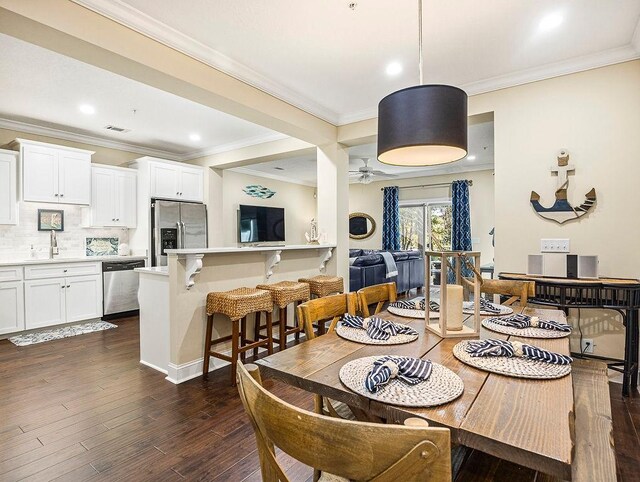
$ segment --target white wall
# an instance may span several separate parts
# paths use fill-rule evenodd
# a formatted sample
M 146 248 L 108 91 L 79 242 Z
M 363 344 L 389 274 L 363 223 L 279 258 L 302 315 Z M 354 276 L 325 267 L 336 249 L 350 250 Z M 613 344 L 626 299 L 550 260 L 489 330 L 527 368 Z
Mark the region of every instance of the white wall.
M 237 212 L 239 204 L 254 205 L 285 208 L 285 236 L 287 244 L 306 244 L 304 235 L 305 231 L 309 231 L 311 219 L 316 217 L 316 201 L 314 197 L 315 188 L 283 181 L 275 180 L 224 170 L 222 176 L 223 201 L 222 218 L 222 225 L 224 246 L 235 246 L 237 242 Z M 244 186 L 258 184 L 277 192 L 272 198 L 262 199 L 250 196 L 243 192 Z M 216 226 L 210 226 L 210 231 L 214 231 Z
M 640 229 L 638 214 L 640 197 L 640 61 L 634 61 L 470 97 L 470 114 L 494 111 L 495 164 L 496 269 L 500 271 L 525 272 L 528 254 L 540 252 L 540 238 L 570 238 L 572 253 L 599 255 L 601 276 L 640 277 L 640 257 L 637 252 Z M 556 163 L 556 152 L 565 147 L 571 155 L 570 162 L 576 166 L 575 175 L 570 176 L 569 199 L 572 205 L 578 205 L 593 186 L 597 191 L 597 203 L 591 213 L 578 220 L 561 226 L 541 218 L 534 213 L 529 202 L 530 191 L 534 190 L 542 196 L 542 205 L 553 204 L 556 180 L 548 169 Z M 623 328 L 616 314 L 583 310 L 581 327 L 596 343 L 595 354 L 621 357 L 623 353 Z M 574 337 L 574 350 L 579 348 Z
M 449 183 L 458 179 L 468 179 L 473 181 L 473 185 L 469 188 L 470 198 L 472 237 L 474 241 L 473 249 L 481 252 L 481 263 L 485 264 L 493 261 L 493 249 L 489 232 L 494 227 L 494 180 L 493 171 L 487 170 L 437 176 L 387 180 L 368 184 L 351 184 L 349 194 L 349 212 L 363 212 L 372 216 L 378 225 L 372 237 L 362 240 L 350 239 L 350 248 L 380 249 L 382 244 L 382 213 L 383 199 L 381 187 L 394 185 L 401 186 L 441 183 Z M 450 198 L 450 189 L 446 187 L 433 188 L 400 190 L 400 201 Z

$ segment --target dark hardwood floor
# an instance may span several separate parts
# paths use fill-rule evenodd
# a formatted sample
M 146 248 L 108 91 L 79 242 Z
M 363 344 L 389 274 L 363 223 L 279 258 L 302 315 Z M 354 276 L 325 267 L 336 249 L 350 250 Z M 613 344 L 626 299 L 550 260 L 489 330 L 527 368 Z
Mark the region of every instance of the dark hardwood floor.
M 4 340 L 0 342 L 0 481 L 24 480 L 35 481 L 53 480 L 76 481 L 95 479 L 142 481 L 197 480 L 260 481 L 259 465 L 253 434 L 235 388 L 229 386 L 227 369 L 215 371 L 205 383 L 199 378 L 178 386 L 165 381 L 164 376 L 139 364 L 138 318 L 116 320 L 117 329 L 19 348 Z M 612 385 L 611 392 L 619 481 L 640 481 L 640 397 L 622 400 L 619 385 Z M 484 480 L 537 480 L 533 471 L 499 460 L 477 451 L 455 451 L 454 461 L 458 471 L 457 481 Z M 278 396 L 298 406 L 309 409 L 313 406 L 310 394 L 282 384 L 267 381 L 265 385 Z M 292 480 L 310 480 L 310 469 L 280 454 Z

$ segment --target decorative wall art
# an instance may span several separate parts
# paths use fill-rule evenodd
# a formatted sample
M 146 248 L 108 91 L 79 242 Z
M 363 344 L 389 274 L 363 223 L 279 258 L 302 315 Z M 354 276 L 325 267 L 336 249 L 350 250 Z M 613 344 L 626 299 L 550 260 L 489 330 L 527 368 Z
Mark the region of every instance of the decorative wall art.
M 64 231 L 64 211 L 60 210 L 38 209 L 38 231 Z
M 115 237 L 86 237 L 86 247 L 85 252 L 86 256 L 113 256 L 118 255 L 119 238 Z
M 596 202 L 596 192 L 594 187 L 585 195 L 585 201 L 577 207 L 572 207 L 568 201 L 567 194 L 569 183 L 569 173 L 575 171 L 575 166 L 569 164 L 569 153 L 565 150 L 561 150 L 558 155 L 557 160 L 557 167 L 551 167 L 552 174 L 557 172 L 557 189 L 555 192 L 555 203 L 549 208 L 544 207 L 540 202 L 540 195 L 534 191 L 531 192 L 530 203 L 537 214 L 544 218 L 555 222 L 561 224 L 578 219 L 588 213 Z
M 376 223 L 372 216 L 361 212 L 358 212 L 349 214 L 349 237 L 352 239 L 365 239 L 371 237 L 375 231 L 376 227 Z
M 252 197 L 263 199 L 268 199 L 274 196 L 276 192 L 271 190 L 268 188 L 261 185 L 248 185 L 243 188 L 243 192 Z

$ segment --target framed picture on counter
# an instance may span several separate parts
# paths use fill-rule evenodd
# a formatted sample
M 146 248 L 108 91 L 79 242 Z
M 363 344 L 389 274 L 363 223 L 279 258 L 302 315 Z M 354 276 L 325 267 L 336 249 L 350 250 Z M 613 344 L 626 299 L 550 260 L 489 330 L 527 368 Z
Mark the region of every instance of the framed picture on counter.
M 38 231 L 64 231 L 64 211 L 62 210 L 38 209 Z

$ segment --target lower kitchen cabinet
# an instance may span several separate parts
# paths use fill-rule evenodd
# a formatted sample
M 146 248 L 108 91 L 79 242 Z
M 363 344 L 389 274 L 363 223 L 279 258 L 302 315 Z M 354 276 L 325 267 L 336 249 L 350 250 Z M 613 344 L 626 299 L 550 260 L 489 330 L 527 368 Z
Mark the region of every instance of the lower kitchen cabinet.
M 12 282 L 4 282 L 0 283 L 0 334 L 17 332 L 25 329 L 24 318 L 24 304 L 23 281 L 14 281 Z
M 97 318 L 102 317 L 102 288 L 100 275 L 91 275 L 65 278 L 57 278 L 30 280 L 24 281 L 25 299 L 25 329 L 30 329 Z

